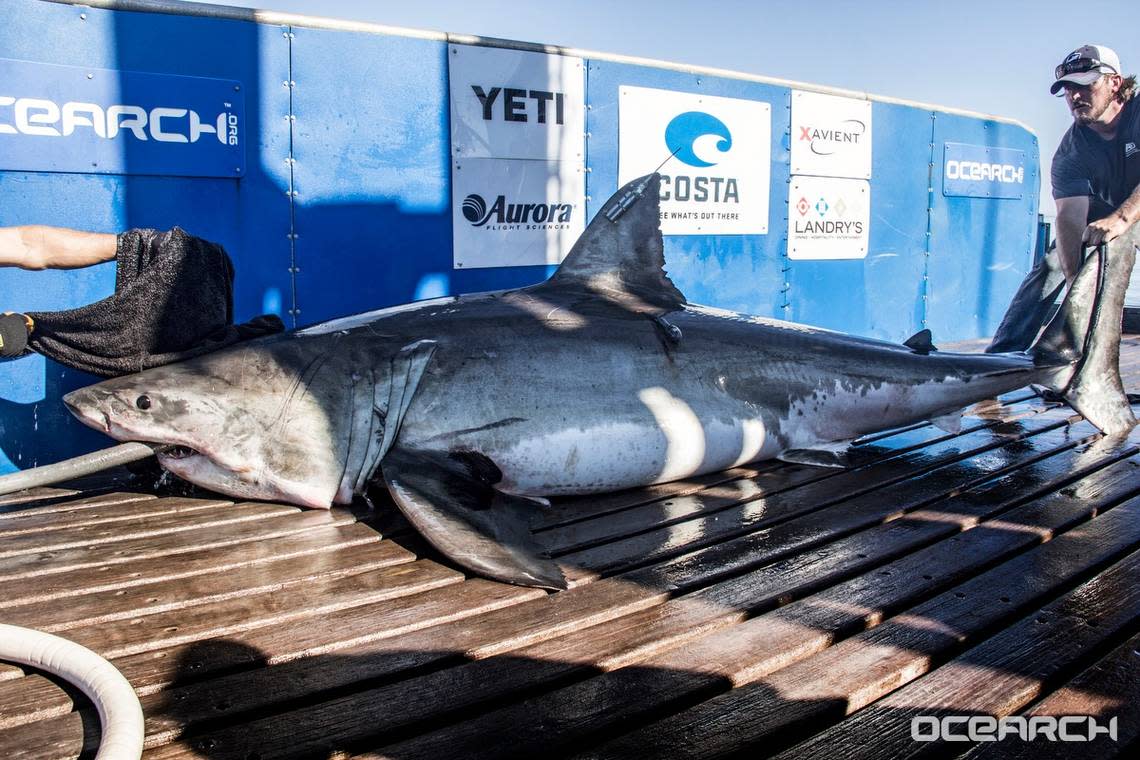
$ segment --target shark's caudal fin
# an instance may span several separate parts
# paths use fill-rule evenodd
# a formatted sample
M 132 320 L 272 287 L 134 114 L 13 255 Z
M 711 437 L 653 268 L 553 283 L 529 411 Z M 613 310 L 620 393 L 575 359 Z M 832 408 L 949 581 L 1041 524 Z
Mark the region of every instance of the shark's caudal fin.
M 610 198 L 587 227 L 554 275 L 545 282 L 527 289 L 537 294 L 545 292 L 579 292 L 584 295 L 603 299 L 631 312 L 657 317 L 685 305 L 685 298 L 665 273 L 662 235 L 660 229 L 660 175 L 655 173 L 629 182 Z
M 1125 393 L 1119 371 L 1119 349 L 1124 299 L 1135 259 L 1136 247 L 1140 232 L 1134 228 L 1130 233 L 1095 251 L 1085 259 L 1058 312 L 1029 351 L 1038 365 L 1058 368 L 1045 382 L 1053 390 L 1061 394 L 1080 413 L 1103 432 L 1109 435 L 1126 432 L 1137 424 Z

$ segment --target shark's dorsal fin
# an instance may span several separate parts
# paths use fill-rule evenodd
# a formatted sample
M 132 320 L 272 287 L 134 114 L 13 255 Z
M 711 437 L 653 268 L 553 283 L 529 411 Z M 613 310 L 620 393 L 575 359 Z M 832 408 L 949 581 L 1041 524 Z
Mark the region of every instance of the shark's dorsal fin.
M 902 343 L 913 352 L 922 355 L 926 355 L 937 350 L 932 341 L 932 332 L 928 329 L 923 329 L 913 335 Z
M 601 298 L 633 313 L 657 316 L 676 310 L 686 303 L 685 298 L 665 273 L 662 235 L 660 229 L 660 175 L 655 173 L 629 182 L 609 199 L 585 230 L 559 268 L 550 279 L 527 290 L 537 294 L 574 293 Z

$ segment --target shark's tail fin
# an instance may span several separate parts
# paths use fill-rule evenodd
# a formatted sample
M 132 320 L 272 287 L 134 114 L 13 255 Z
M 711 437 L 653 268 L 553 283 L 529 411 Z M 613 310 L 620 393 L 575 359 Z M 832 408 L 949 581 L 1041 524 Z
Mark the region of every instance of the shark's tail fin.
M 1105 246 L 1101 246 L 1086 257 L 1060 308 L 1029 352 L 1038 366 L 1055 369 L 1046 373 L 1043 382 L 1051 389 L 1060 394 L 1090 422 L 1108 435 L 1126 432 L 1138 423 L 1124 391 L 1119 371 L 1119 349 L 1124 299 L 1136 254 L 1136 247 L 1140 234 L 1135 230 Z

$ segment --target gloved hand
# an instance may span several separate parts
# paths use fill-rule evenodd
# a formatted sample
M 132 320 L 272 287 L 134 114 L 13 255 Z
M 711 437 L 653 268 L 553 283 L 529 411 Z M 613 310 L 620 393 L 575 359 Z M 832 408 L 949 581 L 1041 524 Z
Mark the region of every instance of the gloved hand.
M 0 313 L 0 358 L 10 358 L 19 356 L 27 350 L 28 337 L 34 327 L 33 321 L 25 315 L 11 312 Z

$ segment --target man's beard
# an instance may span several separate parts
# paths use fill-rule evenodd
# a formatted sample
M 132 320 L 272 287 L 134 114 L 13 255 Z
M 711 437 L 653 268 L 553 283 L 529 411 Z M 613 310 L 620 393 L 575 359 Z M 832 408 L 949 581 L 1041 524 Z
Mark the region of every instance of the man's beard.
M 1078 112 L 1074 110 L 1073 116 L 1076 122 L 1081 125 L 1085 126 L 1098 121 L 1108 108 L 1111 103 L 1109 99 L 1099 105 L 1094 102 L 1087 103 L 1085 110 Z

